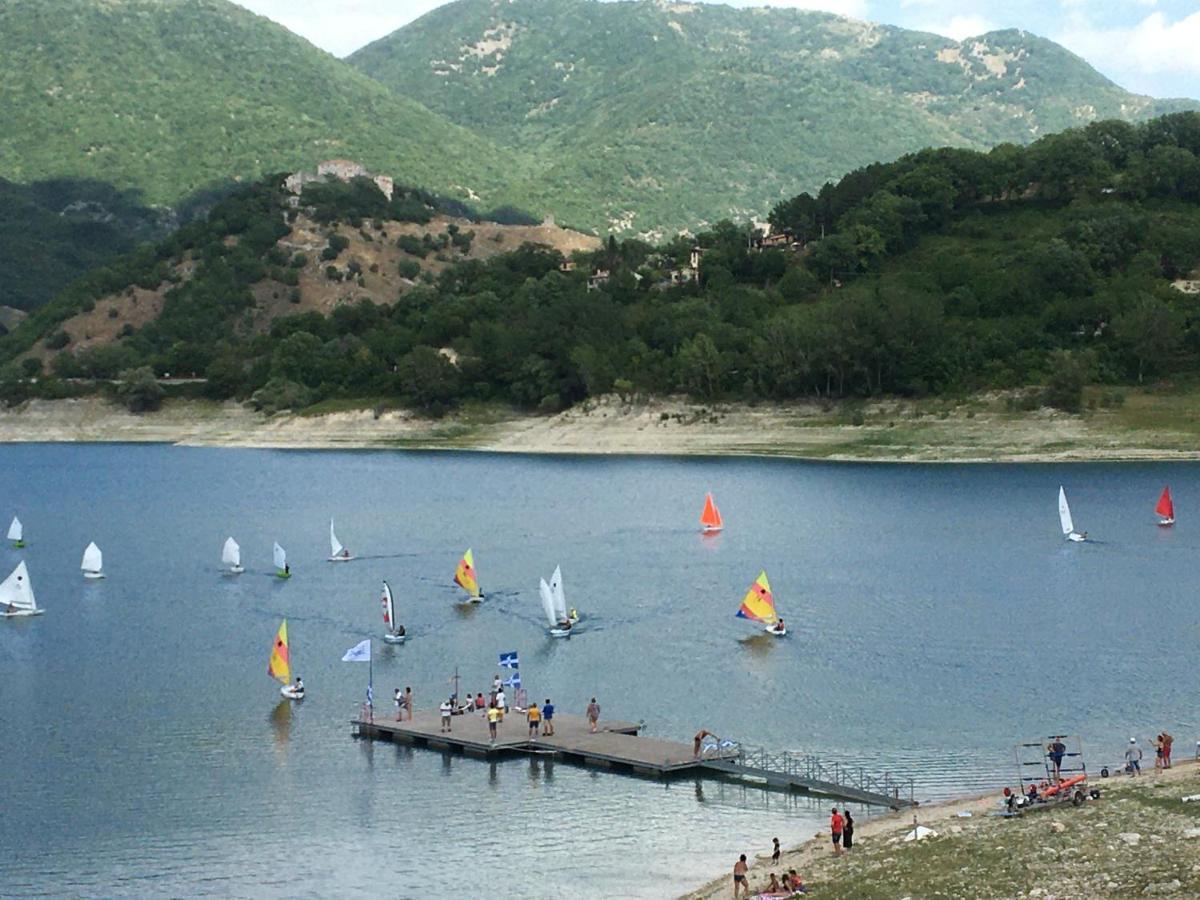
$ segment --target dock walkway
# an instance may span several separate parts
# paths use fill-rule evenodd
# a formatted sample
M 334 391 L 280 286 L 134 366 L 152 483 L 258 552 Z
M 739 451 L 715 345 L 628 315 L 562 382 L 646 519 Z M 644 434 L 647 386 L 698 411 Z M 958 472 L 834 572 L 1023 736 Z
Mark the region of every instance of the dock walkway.
M 627 771 L 643 776 L 664 777 L 686 774 L 698 776 L 712 775 L 745 779 L 771 787 L 823 794 L 841 799 L 893 807 L 913 805 L 910 781 L 907 799 L 892 790 L 870 790 L 862 783 L 853 784 L 829 779 L 824 771 L 779 771 L 764 760 L 750 759 L 737 748 L 696 757 L 692 744 L 639 736 L 640 724 L 602 719 L 597 732 L 592 734 L 584 717 L 560 713 L 554 717 L 555 735 L 531 734 L 524 716 L 511 711 L 498 726 L 497 740 L 491 741 L 485 716 L 480 713 L 451 716 L 450 732 L 443 731 L 438 710 L 418 710 L 410 721 L 377 716 L 373 721 L 351 720 L 357 736 L 367 739 L 397 741 L 489 759 L 514 753 L 541 754 L 585 765 Z

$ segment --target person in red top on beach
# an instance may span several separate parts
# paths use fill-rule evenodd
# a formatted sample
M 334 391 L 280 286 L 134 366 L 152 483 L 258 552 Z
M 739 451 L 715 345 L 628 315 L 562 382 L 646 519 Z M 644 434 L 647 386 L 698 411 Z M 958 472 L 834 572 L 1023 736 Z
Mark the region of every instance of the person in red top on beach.
M 832 841 L 835 855 L 841 855 L 842 851 L 841 843 L 844 824 L 844 820 L 837 808 L 833 808 L 831 813 L 830 824 L 832 837 Z

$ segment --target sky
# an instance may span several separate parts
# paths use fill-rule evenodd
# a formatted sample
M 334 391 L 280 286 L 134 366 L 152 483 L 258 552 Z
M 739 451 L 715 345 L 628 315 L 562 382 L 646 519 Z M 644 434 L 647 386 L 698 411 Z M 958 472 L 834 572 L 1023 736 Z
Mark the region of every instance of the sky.
M 1084 58 L 1111 79 L 1129 90 L 1154 96 L 1200 98 L 1200 0 L 950 0 L 731 0 L 729 5 L 745 7 L 763 5 L 821 10 L 872 21 L 933 32 L 959 40 L 999 28 L 1020 28 L 1053 39 Z M 441 0 L 240 0 L 241 5 L 276 21 L 334 55 L 343 56 L 442 5 Z

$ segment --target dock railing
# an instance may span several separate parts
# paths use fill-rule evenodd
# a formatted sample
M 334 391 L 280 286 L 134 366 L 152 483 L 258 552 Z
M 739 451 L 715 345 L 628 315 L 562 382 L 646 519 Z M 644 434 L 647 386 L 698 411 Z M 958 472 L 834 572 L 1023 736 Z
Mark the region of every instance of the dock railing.
M 912 778 L 897 778 L 888 773 L 878 775 L 870 773 L 862 766 L 838 762 L 828 763 L 813 755 L 793 753 L 789 751 L 773 752 L 763 748 L 753 748 L 738 744 L 735 756 L 731 751 L 714 752 L 712 758 L 722 758 L 734 761 L 741 767 L 812 784 L 822 783 L 851 788 L 861 792 L 889 798 L 897 803 L 915 804 L 915 784 Z

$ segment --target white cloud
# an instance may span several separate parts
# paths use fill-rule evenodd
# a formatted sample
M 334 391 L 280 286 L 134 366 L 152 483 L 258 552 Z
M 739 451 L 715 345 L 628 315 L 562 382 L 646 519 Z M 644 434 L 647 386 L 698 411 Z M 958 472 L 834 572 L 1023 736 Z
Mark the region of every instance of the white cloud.
M 985 17 L 977 15 L 955 15 L 947 21 L 939 23 L 928 23 L 920 27 L 922 30 L 945 36 L 957 41 L 980 35 L 997 29 L 997 25 Z
M 1097 28 L 1078 21 L 1057 39 L 1065 46 L 1105 69 L 1116 68 L 1134 76 L 1170 74 L 1200 75 L 1200 11 L 1173 22 L 1161 12 L 1153 12 L 1136 25 L 1126 28 Z
M 869 0 L 754 0 L 754 2 L 733 4 L 741 6 L 767 6 L 784 7 L 808 10 L 828 12 L 856 19 L 864 19 L 868 17 Z

